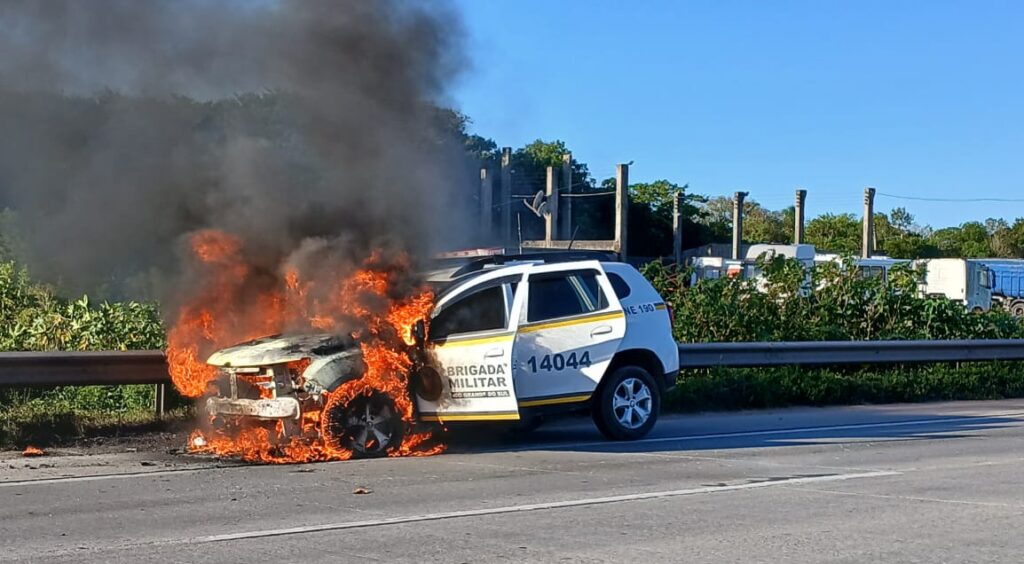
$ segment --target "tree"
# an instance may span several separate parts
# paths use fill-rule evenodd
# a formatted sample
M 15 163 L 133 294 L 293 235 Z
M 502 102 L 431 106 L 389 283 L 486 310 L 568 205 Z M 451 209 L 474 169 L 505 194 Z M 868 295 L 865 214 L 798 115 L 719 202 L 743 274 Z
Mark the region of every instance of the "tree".
M 789 212 L 768 210 L 752 199 L 746 199 L 744 203 L 744 226 L 743 241 L 750 243 L 790 243 L 793 239 L 793 228 L 795 211 L 791 207 Z M 703 213 L 701 220 L 711 233 L 714 241 L 731 241 L 733 202 L 732 198 L 721 196 L 709 199 L 703 207 Z
M 993 255 L 992 239 L 986 226 L 979 222 L 967 222 L 958 227 L 950 227 L 937 230 L 929 237 L 929 242 L 941 256 L 952 257 L 975 258 L 989 257 Z
M 861 246 L 861 222 L 852 214 L 846 214 L 825 214 L 817 217 L 808 222 L 806 237 L 807 242 L 814 245 L 819 252 L 828 252 L 842 254 L 858 254 Z
M 991 245 L 994 252 L 997 256 L 1008 258 L 1020 258 L 1024 257 L 1024 218 L 1017 218 L 1011 226 L 1007 226 L 1005 221 L 992 236 L 992 241 Z
M 629 234 L 630 246 L 634 254 L 641 256 L 667 256 L 673 254 L 673 200 L 676 193 L 682 194 L 680 212 L 683 219 L 682 234 L 684 247 L 691 247 L 700 245 L 701 235 L 697 221 L 702 212 L 700 205 L 708 200 L 703 196 L 686 193 L 687 185 L 681 186 L 664 179 L 647 183 L 638 183 L 630 184 Z M 614 190 L 614 179 L 607 179 L 603 185 Z

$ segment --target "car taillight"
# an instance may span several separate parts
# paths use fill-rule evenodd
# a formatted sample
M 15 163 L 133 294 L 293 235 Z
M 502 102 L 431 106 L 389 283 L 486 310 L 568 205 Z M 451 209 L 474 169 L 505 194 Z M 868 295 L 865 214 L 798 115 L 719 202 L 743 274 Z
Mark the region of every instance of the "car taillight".
M 672 306 L 666 302 L 666 307 L 669 319 L 669 323 L 670 329 L 674 328 L 674 318 L 675 320 L 674 310 Z

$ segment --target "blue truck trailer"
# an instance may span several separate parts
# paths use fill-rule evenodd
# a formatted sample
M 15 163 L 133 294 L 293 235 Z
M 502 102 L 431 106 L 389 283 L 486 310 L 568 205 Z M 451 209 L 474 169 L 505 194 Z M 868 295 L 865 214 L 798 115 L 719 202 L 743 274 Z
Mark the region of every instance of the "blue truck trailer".
M 994 273 L 994 281 L 992 291 L 993 302 L 1000 303 L 1015 316 L 1024 316 L 1024 259 L 983 259 L 984 264 Z

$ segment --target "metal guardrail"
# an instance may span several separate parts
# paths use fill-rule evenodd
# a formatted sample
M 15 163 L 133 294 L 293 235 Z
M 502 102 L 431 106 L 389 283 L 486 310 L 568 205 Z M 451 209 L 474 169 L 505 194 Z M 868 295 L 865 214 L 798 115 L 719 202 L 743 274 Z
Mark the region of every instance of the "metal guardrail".
M 158 350 L 154 351 L 49 352 L 0 352 L 0 387 L 116 385 L 129 384 L 155 384 L 154 410 L 158 416 L 162 416 L 165 410 L 166 390 L 170 380 L 164 353 Z
M 1024 340 L 953 340 L 943 341 L 920 340 L 912 341 L 749 342 L 745 343 L 684 343 L 679 345 L 681 369 L 724 367 L 812 366 L 868 364 L 999 361 L 1024 361 Z M 162 414 L 166 387 L 170 380 L 163 351 L 95 352 L 0 352 L 0 387 L 116 385 L 129 384 L 157 384 L 156 411 Z
M 162 384 L 171 383 L 163 351 L 102 351 L 98 352 L 8 352 L 0 353 L 0 386 L 70 386 L 136 384 Z
M 906 341 L 850 341 L 782 342 L 708 343 L 683 343 L 679 345 L 681 368 L 797 366 L 946 362 L 1009 361 L 1024 360 L 1024 340 L 910 340 Z

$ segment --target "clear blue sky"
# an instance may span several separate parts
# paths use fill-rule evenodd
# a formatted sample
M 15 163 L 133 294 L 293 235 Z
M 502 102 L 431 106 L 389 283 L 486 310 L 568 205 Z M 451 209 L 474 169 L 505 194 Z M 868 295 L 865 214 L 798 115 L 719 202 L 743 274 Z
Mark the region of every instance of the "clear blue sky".
M 742 189 L 771 209 L 791 205 L 796 187 L 808 189 L 808 213 L 861 212 L 863 187 L 872 186 L 885 193 L 931 198 L 1016 198 L 1021 202 L 963 203 L 901 201 L 879 196 L 876 204 L 882 212 L 903 204 L 922 223 L 938 227 L 991 217 L 1024 217 L 1024 2 L 870 1 L 765 1 L 457 0 L 469 34 L 468 51 L 473 67 L 453 90 L 454 104 L 474 120 L 473 131 L 515 148 L 538 138 L 563 140 L 599 179 L 612 175 L 615 163 L 633 161 L 632 180 L 646 181 L 662 178 L 691 185 L 691 192 L 722 196 Z

